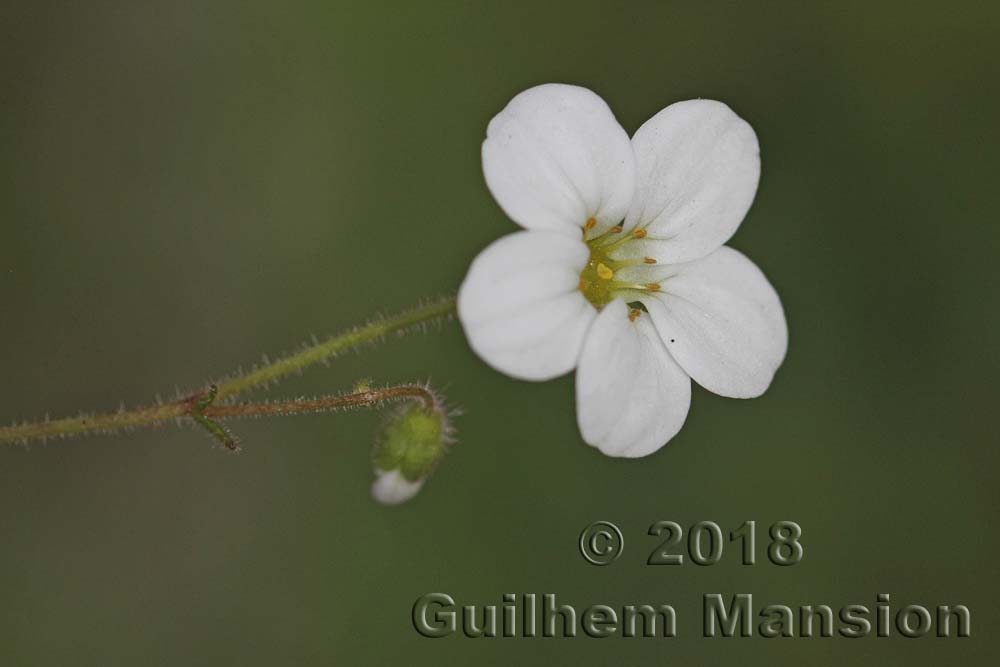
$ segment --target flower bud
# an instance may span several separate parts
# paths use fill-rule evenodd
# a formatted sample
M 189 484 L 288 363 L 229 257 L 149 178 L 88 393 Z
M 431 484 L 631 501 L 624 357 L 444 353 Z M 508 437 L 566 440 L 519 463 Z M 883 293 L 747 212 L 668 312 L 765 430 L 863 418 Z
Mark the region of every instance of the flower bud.
M 372 486 L 372 496 L 380 503 L 391 505 L 403 503 L 415 495 L 443 456 L 450 440 L 447 415 L 438 404 L 429 409 L 425 405 L 416 402 L 407 405 L 393 414 L 385 424 L 375 446 L 374 463 L 376 478 Z

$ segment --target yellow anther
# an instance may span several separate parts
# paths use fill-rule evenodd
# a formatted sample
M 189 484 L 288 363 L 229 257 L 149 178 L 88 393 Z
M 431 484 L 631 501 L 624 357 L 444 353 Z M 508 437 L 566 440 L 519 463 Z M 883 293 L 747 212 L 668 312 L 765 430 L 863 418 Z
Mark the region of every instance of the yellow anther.
M 623 229 L 621 225 L 616 225 L 609 230 L 609 233 L 615 233 L 613 234 L 621 233 Z
M 649 283 L 644 286 L 649 290 L 655 292 L 659 291 L 661 289 L 659 284 L 655 283 Z
M 614 276 L 614 272 L 608 267 L 603 263 L 599 263 L 596 268 L 597 273 L 600 278 L 604 280 L 610 280 Z
M 597 223 L 596 219 L 592 217 L 585 222 L 584 228 L 585 230 L 589 230 L 595 227 Z
M 657 263 L 657 260 L 653 258 L 649 257 L 644 257 L 643 262 L 646 264 L 653 264 Z
M 587 279 L 581 278 L 579 282 L 579 289 L 582 291 L 586 291 L 590 284 L 590 283 Z
M 633 322 L 640 316 L 642 311 L 638 308 L 634 308 L 629 311 L 628 319 Z
M 632 232 L 632 236 L 637 239 L 643 238 L 647 236 L 647 233 L 645 229 L 636 229 Z

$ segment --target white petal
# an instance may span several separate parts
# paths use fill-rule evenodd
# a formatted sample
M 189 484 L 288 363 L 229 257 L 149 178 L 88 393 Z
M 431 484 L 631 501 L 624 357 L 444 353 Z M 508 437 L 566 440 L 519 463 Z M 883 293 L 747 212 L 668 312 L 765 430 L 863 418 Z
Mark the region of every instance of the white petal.
M 616 299 L 604 308 L 588 332 L 576 376 L 577 419 L 583 439 L 609 456 L 641 457 L 658 450 L 680 430 L 687 416 L 691 396 L 690 379 L 671 357 L 646 314 L 642 314 L 633 322 L 628 319 L 629 309 L 621 299 Z
M 722 247 L 703 259 L 657 270 L 671 275 L 660 280 L 661 291 L 641 296 L 666 347 L 684 370 L 697 382 L 710 391 L 727 397 L 746 398 L 758 396 L 766 390 L 785 356 L 788 340 L 787 326 L 779 296 L 756 265 L 739 252 L 728 247 Z
M 561 84 L 546 84 L 529 89 L 519 94 L 490 122 L 482 149 L 483 170 L 488 187 L 497 201 L 510 218 L 526 229 L 557 231 L 577 235 L 590 217 L 598 222 L 593 234 L 600 233 L 620 222 L 628 210 L 634 190 L 635 162 L 629 138 L 604 101 L 589 89 Z
M 473 262 L 458 294 L 458 315 L 471 346 L 478 355 L 494 368 L 513 377 L 528 380 L 547 380 L 571 371 L 576 365 L 585 332 L 596 315 L 596 311 L 579 290 L 580 274 L 590 254 L 582 240 L 551 232 L 523 231 L 500 238 L 481 252 Z
M 760 174 L 759 146 L 753 128 L 723 103 L 710 100 L 689 100 L 668 106 L 642 125 L 632 140 L 637 162 L 637 182 L 634 201 L 626 219 L 625 230 L 638 226 L 645 227 L 648 235 L 644 242 L 627 244 L 616 256 L 652 256 L 662 263 L 686 262 L 706 256 L 731 238 L 745 216 L 754 198 Z
M 375 500 L 383 504 L 390 505 L 400 504 L 414 497 L 421 488 L 425 480 L 421 479 L 414 482 L 407 480 L 397 469 L 388 472 L 376 469 L 376 478 L 372 485 L 372 495 Z

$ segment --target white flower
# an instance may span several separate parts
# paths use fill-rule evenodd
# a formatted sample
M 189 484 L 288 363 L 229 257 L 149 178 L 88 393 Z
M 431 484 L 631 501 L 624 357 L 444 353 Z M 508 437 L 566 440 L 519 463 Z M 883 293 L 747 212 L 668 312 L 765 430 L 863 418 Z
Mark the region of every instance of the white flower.
M 458 313 L 472 348 L 492 367 L 515 378 L 542 381 L 576 370 L 577 417 L 583 440 L 611 456 L 640 457 L 658 450 L 681 429 L 690 405 L 690 379 L 716 394 L 740 398 L 756 397 L 766 391 L 787 350 L 787 327 L 779 298 L 761 271 L 745 255 L 722 245 L 734 234 L 754 199 L 760 168 L 758 143 L 753 129 L 722 102 L 692 99 L 670 105 L 643 124 L 631 140 L 602 99 L 585 88 L 550 83 L 521 92 L 490 122 L 481 152 L 487 186 L 508 216 L 525 229 L 496 240 L 474 260 L 458 294 Z

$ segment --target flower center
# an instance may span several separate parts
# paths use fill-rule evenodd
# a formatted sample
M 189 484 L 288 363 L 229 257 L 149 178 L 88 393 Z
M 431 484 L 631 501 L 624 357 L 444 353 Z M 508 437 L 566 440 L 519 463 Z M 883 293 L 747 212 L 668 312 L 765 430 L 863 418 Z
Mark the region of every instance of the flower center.
M 587 240 L 586 235 L 596 225 L 596 221 L 591 217 L 583 227 L 585 241 L 590 251 L 588 262 L 580 274 L 579 289 L 591 304 L 599 310 L 622 292 L 644 291 L 649 292 L 659 291 L 660 285 L 656 283 L 637 284 L 615 280 L 616 272 L 625 267 L 646 264 L 655 264 L 656 260 L 650 257 L 632 260 L 617 260 L 611 257 L 611 252 L 632 240 L 644 238 L 646 234 L 645 229 L 636 229 L 625 235 L 620 224 L 602 235 Z
M 590 256 L 586 265 L 581 273 L 579 287 L 581 291 L 588 300 L 592 304 L 598 309 L 612 300 L 611 294 L 614 271 L 609 264 L 614 265 L 614 261 L 609 258 L 603 248 L 592 240 L 587 242 L 590 250 Z

